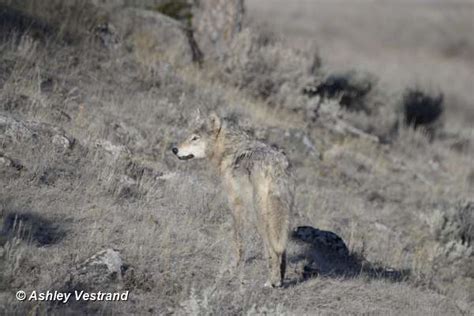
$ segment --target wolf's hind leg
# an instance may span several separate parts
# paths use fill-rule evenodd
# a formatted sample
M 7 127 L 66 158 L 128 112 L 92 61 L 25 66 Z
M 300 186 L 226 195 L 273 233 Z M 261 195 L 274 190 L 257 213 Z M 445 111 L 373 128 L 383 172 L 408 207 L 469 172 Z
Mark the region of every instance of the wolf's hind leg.
M 272 250 L 271 246 L 268 252 L 269 256 L 268 258 L 269 262 L 269 270 L 270 277 L 266 285 L 268 286 L 275 287 L 279 287 L 282 285 L 282 281 L 284 276 L 284 271 L 283 273 L 281 269 L 282 261 L 282 254 L 277 252 L 273 249 Z
M 279 251 L 273 246 L 271 241 L 272 235 L 270 234 L 266 219 L 264 217 L 260 219 L 260 223 L 258 231 L 262 239 L 266 256 L 267 263 L 268 269 L 268 278 L 264 286 L 267 287 L 280 287 L 284 278 L 286 263 L 283 257 L 284 252 Z
M 280 277 L 283 283 L 283 281 L 285 276 L 286 270 L 286 264 L 287 266 L 286 257 L 286 251 L 281 254 L 280 265 Z
M 273 287 L 277 287 L 281 286 L 285 276 L 286 268 L 286 252 L 288 221 L 288 216 L 283 204 L 278 197 L 270 196 L 267 200 L 268 202 L 263 204 L 262 207 L 267 207 L 267 209 L 263 211 L 262 221 L 261 225 L 264 227 L 262 237 L 266 240 L 270 271 L 270 282 Z

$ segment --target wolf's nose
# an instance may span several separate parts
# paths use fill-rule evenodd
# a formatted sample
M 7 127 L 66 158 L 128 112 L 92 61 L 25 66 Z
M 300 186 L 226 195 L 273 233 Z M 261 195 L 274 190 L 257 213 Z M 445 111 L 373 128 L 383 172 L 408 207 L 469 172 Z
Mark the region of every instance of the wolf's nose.
M 172 152 L 176 155 L 178 152 L 178 148 L 177 147 L 173 147 L 172 150 Z

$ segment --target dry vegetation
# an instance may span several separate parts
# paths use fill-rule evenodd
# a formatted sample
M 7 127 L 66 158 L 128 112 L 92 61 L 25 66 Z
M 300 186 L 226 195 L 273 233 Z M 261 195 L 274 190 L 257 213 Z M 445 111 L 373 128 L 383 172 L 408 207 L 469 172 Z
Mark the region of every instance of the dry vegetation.
M 194 314 L 259 314 L 358 314 L 459 315 L 472 313 L 474 296 L 474 161 L 473 103 L 471 73 L 463 68 L 473 64 L 474 45 L 467 13 L 473 4 L 446 5 L 452 25 L 432 24 L 453 31 L 441 39 L 430 40 L 424 50 L 443 71 L 435 88 L 408 80 L 403 84 L 388 80 L 387 68 L 373 66 L 384 61 L 380 54 L 370 67 L 344 67 L 344 53 L 331 59 L 324 47 L 340 50 L 344 38 L 332 43 L 331 17 L 320 20 L 330 29 L 326 34 L 323 27 L 298 29 L 299 22 L 310 24 L 296 14 L 284 20 L 283 2 L 249 1 L 251 27 L 240 32 L 222 57 L 193 64 L 195 54 L 183 45 L 189 34 L 170 38 L 145 26 L 138 31 L 110 6 L 97 8 L 93 3 L 117 3 L 121 1 L 1 1 L 0 13 L 0 314 Z M 262 289 L 265 265 L 254 230 L 248 227 L 246 262 L 242 270 L 230 275 L 226 270 L 230 254 L 231 217 L 216 176 L 203 161 L 178 162 L 170 152 L 171 145 L 183 136 L 196 108 L 239 116 L 241 124 L 258 138 L 284 148 L 293 165 L 297 186 L 297 209 L 292 226 L 309 225 L 339 234 L 351 250 L 350 262 L 337 263 L 348 271 L 326 272 L 304 279 L 293 260 L 284 289 Z M 13 295 L 18 289 L 26 290 L 130 290 L 129 301 L 56 304 L 44 302 L 18 302 Z M 120 276 L 97 283 L 71 278 L 71 271 L 96 252 L 109 248 L 117 249 L 126 263 Z M 254 21 L 263 21 L 262 9 L 282 19 L 281 31 L 301 41 L 313 31 L 323 59 L 309 48 L 295 50 Z M 147 15 L 157 15 L 163 28 L 175 30 L 176 23 L 189 24 L 189 7 L 166 6 L 166 1 L 146 1 Z M 415 33 L 403 39 L 404 58 L 411 58 L 411 41 L 434 32 L 400 18 L 412 11 L 403 3 L 394 2 L 390 31 L 400 23 Z M 343 24 L 336 30 L 352 29 L 357 46 L 346 46 L 356 51 L 372 38 L 370 30 L 359 31 L 335 8 L 322 2 L 321 10 Z M 412 12 L 433 12 L 431 5 L 420 2 Z M 382 19 L 387 13 L 378 5 L 373 16 Z M 397 43 L 392 43 L 387 55 L 397 55 Z M 419 67 L 408 71 L 398 68 L 402 79 Z M 158 16 L 158 10 L 180 21 Z M 434 70 L 427 66 L 424 78 L 431 76 Z M 309 1 L 301 2 L 309 15 Z M 365 10 L 369 4 L 362 2 L 358 12 Z M 450 82 L 452 71 L 460 76 Z M 131 7 L 131 0 L 120 2 Z

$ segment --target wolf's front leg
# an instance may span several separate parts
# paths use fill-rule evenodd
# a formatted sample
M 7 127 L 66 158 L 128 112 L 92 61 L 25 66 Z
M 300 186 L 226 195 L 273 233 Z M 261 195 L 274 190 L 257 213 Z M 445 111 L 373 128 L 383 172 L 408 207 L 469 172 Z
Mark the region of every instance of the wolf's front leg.
M 240 203 L 233 203 L 232 207 L 233 219 L 233 239 L 235 254 L 233 259 L 232 268 L 237 268 L 241 265 L 243 257 L 242 229 L 242 214 L 243 208 Z

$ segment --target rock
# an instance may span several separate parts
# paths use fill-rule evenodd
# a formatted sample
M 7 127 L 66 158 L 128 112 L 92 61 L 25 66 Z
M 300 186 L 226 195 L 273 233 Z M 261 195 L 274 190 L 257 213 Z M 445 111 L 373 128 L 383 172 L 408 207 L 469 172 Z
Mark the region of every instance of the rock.
M 13 142 L 17 140 L 24 141 L 29 141 L 37 143 L 41 140 L 52 143 L 56 148 L 64 150 L 71 149 L 75 143 L 75 139 L 67 135 L 60 127 L 41 122 L 20 120 L 12 117 L 0 114 L 0 131 L 3 132 L 0 139 L 5 142 Z
M 70 148 L 72 145 L 72 141 L 63 135 L 56 134 L 58 135 L 53 135 L 52 139 L 52 143 L 66 149 Z
M 8 167 L 11 166 L 11 160 L 5 157 L 1 156 L 0 157 L 0 166 Z
M 336 234 L 332 232 L 320 230 L 309 226 L 300 226 L 295 229 L 291 235 L 288 251 L 288 257 L 289 267 L 305 279 L 319 274 L 326 275 L 348 275 L 355 272 L 356 263 L 350 255 L 347 247 L 342 239 Z
M 66 278 L 66 282 L 62 287 L 69 291 L 75 289 L 93 290 L 118 289 L 122 288 L 122 278 L 127 267 L 123 260 L 120 251 L 109 248 L 98 252 L 87 259 L 69 272 Z
M 349 255 L 349 251 L 347 247 L 341 237 L 334 233 L 329 231 L 320 230 L 309 226 L 300 226 L 293 232 L 292 237 L 297 240 L 313 245 L 320 248 L 324 248 L 325 253 L 333 253 L 343 257 L 347 257 Z
M 122 156 L 128 156 L 131 154 L 130 150 L 126 147 L 122 145 L 116 145 L 111 142 L 107 140 L 106 140 L 101 139 L 96 141 L 95 146 L 102 149 L 109 154 L 115 159 L 117 159 Z
M 154 11 L 131 8 L 126 8 L 112 12 L 109 18 L 109 23 L 115 27 L 125 46 L 133 52 L 140 61 L 148 65 L 158 62 L 166 62 L 176 66 L 184 66 L 192 63 L 194 59 L 193 52 L 189 40 L 188 32 L 184 28 L 178 21 Z
M 25 167 L 17 160 L 4 155 L 3 153 L 0 153 L 0 167 L 2 167 L 6 168 L 10 167 L 18 171 L 22 170 Z
M 0 152 L 0 171 L 3 176 L 9 175 L 12 176 L 17 174 L 24 169 L 24 165 L 18 160 L 7 156 Z
M 116 250 L 110 248 L 98 252 L 80 264 L 77 270 L 80 273 L 86 273 L 92 271 L 101 271 L 101 274 L 106 275 L 116 275 L 119 279 L 122 275 L 122 269 L 124 265 L 120 253 Z
M 237 34 L 242 30 L 242 26 L 244 15 L 244 5 L 243 0 L 198 0 L 193 10 L 193 17 L 192 21 L 194 32 L 194 36 L 198 45 L 206 58 L 221 58 L 229 49 L 231 43 Z

